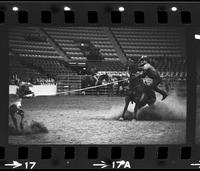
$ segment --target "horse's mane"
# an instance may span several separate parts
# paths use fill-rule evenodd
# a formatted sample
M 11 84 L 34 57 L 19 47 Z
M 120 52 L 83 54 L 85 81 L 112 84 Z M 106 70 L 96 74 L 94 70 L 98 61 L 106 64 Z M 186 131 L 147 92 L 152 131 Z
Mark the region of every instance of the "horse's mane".
M 136 63 L 131 63 L 129 66 L 129 72 L 132 73 L 136 73 L 138 70 L 138 64 Z
M 143 79 L 139 76 L 141 75 L 136 75 L 136 73 L 132 73 L 130 76 L 129 80 L 130 82 L 129 83 L 129 87 L 132 89 L 139 87 L 143 87 L 144 86 Z

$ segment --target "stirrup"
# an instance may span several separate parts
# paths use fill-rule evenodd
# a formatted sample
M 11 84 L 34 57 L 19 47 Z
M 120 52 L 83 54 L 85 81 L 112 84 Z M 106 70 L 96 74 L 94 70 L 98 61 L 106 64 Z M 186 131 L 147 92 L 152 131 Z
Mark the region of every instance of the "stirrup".
M 161 100 L 162 101 L 168 96 L 167 93 L 166 96 L 165 94 Z

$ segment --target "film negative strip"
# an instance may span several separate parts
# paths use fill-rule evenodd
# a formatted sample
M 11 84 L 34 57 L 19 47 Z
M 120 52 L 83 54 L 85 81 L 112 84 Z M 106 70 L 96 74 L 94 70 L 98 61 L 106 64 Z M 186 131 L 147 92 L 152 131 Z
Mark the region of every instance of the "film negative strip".
M 63 169 L 124 169 L 147 168 L 200 168 L 200 102 L 199 98 L 200 72 L 199 68 L 200 40 L 200 3 L 196 2 L 113 2 L 81 2 L 43 2 L 13 2 L 0 2 L 0 34 L 1 76 L 0 137 L 0 169 L 48 169 L 52 168 Z

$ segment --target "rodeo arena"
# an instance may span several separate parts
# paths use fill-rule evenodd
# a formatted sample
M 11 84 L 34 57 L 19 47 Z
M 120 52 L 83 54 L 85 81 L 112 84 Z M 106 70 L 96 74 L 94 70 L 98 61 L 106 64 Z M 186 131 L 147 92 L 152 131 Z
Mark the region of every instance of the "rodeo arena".
M 159 27 L 157 28 L 145 27 L 27 27 L 16 27 L 8 29 L 9 47 L 9 143 L 12 144 L 181 144 L 185 143 L 186 127 L 186 79 L 187 75 L 185 49 L 185 35 L 184 30 L 177 28 L 171 28 Z

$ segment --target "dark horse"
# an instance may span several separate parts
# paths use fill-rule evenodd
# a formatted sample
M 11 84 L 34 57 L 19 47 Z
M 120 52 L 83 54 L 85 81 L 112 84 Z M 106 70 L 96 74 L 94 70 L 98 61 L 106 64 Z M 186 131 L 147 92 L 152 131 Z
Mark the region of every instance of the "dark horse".
M 102 84 L 105 79 L 106 83 L 107 83 L 111 82 L 111 78 L 106 74 L 102 75 L 101 75 L 97 78 L 94 77 L 96 76 L 88 75 L 83 77 L 81 81 L 81 84 L 82 88 L 86 88 L 94 86 L 98 86 L 102 85 Z M 102 87 L 96 87 L 96 91 L 98 95 L 100 92 L 100 88 Z M 107 85 L 107 88 L 110 88 L 112 84 L 108 84 L 110 85 Z
M 125 99 L 125 105 L 122 116 L 121 115 L 120 120 L 124 120 L 124 116 L 127 110 L 128 106 L 130 102 L 135 103 L 134 114 L 133 118 L 136 119 L 137 119 L 137 111 L 141 108 L 147 104 L 150 106 L 154 104 L 156 100 L 156 96 L 154 91 L 149 88 L 148 87 L 148 86 L 144 84 L 143 80 L 139 74 L 134 73 L 133 75 L 132 73 L 129 79 L 129 89 L 127 92 Z

